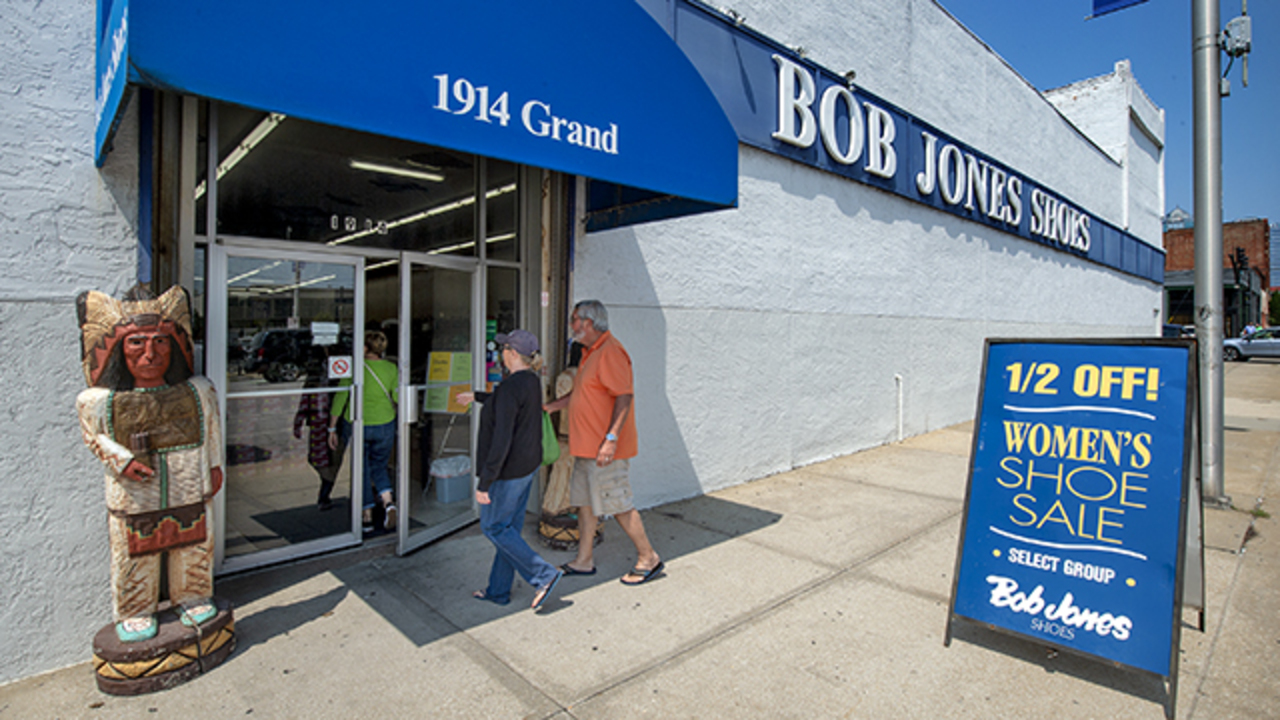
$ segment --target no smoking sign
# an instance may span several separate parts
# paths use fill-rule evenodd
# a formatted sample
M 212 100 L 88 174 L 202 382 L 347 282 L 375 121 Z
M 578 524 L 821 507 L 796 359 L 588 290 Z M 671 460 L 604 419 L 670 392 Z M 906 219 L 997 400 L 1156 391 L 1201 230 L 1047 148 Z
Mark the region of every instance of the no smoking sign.
M 328 359 L 328 375 L 329 379 L 339 379 L 352 377 L 353 360 L 352 356 L 333 356 Z

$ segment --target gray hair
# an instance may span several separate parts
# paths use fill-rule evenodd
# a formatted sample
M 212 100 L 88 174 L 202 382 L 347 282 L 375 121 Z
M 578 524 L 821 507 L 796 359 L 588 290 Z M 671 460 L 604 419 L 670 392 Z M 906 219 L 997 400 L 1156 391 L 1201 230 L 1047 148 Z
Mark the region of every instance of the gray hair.
M 574 308 L 580 319 L 591 320 L 595 330 L 602 333 L 608 331 L 608 314 L 606 308 L 599 300 L 590 299 L 578 302 Z

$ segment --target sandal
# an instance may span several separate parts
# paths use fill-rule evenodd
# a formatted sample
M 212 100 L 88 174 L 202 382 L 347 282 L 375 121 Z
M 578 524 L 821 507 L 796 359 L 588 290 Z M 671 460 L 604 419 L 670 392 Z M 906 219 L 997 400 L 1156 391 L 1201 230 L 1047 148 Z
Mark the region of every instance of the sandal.
M 647 570 L 642 568 L 636 567 L 626 575 L 619 579 L 625 585 L 640 585 L 646 583 L 664 569 L 664 563 L 660 560 L 655 566 Z M 628 576 L 636 576 L 640 578 L 639 580 L 631 581 L 626 580 Z
M 472 598 L 478 600 L 490 602 L 502 606 L 509 604 L 510 600 L 509 599 L 502 601 L 489 597 L 484 590 L 477 590 L 472 593 Z
M 536 610 L 541 607 L 546 599 L 554 589 L 560 580 L 565 574 L 561 571 L 557 570 L 555 577 L 545 585 L 538 589 L 530 608 Z

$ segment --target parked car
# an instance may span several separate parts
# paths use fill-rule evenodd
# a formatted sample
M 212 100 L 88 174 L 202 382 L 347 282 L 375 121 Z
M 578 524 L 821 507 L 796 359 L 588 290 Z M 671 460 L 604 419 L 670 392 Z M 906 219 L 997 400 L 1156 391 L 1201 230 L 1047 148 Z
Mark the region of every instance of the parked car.
M 324 371 L 324 358 L 328 355 L 352 355 L 352 336 L 349 330 L 344 329 L 340 334 L 336 345 L 313 345 L 313 338 L 310 329 L 273 329 L 262 331 L 253 336 L 242 364 L 244 372 L 261 374 L 268 382 L 294 382 L 310 372 Z M 234 351 L 229 348 L 229 362 Z
M 1162 327 L 1162 338 L 1194 338 L 1195 334 L 1195 325 L 1165 324 Z
M 296 380 L 302 375 L 311 345 L 311 334 L 310 330 L 292 329 L 275 329 L 258 332 L 252 339 L 248 353 L 243 365 L 245 372 L 261 374 L 268 382 L 291 382 Z
M 1254 357 L 1280 357 L 1280 328 L 1264 328 L 1242 338 L 1229 338 L 1224 340 L 1224 359 L 1228 361 L 1246 361 Z

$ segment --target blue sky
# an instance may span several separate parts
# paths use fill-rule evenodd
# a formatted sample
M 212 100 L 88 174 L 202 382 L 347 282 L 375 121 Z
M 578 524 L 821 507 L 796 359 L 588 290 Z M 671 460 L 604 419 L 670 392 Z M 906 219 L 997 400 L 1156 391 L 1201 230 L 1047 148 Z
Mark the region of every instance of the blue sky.
M 1112 72 L 1116 61 L 1129 58 L 1134 75 L 1147 94 L 1166 114 L 1165 152 L 1166 212 L 1178 206 L 1193 213 L 1193 135 L 1191 33 L 1191 0 L 1154 0 L 1085 22 L 1092 7 L 1091 0 L 939 0 L 940 4 L 991 47 L 1037 89 L 1046 90 Z M 1223 144 L 1223 221 L 1260 217 L 1280 223 L 1280 0 L 1252 0 L 1247 7 L 1252 20 L 1253 49 L 1249 57 L 1249 88 L 1242 87 L 1240 60 L 1230 69 L 1231 95 L 1222 100 Z M 1241 14 L 1241 0 L 1222 0 L 1220 7 L 1222 24 Z

